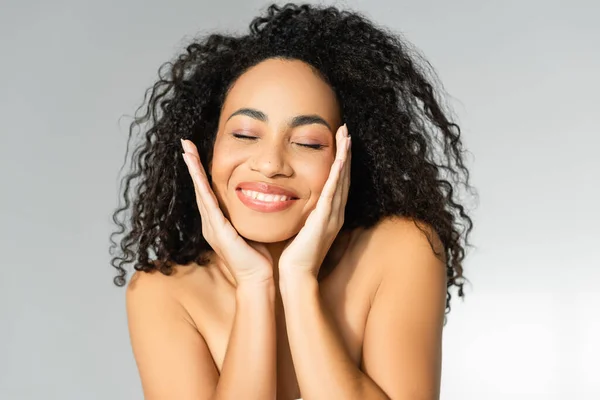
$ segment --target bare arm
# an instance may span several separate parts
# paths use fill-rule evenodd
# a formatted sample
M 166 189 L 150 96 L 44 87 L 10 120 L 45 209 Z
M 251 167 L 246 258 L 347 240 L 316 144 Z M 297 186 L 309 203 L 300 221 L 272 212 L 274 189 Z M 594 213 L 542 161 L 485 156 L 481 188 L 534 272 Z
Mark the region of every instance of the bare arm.
M 173 296 L 166 281 L 169 277 L 153 274 L 136 272 L 127 291 L 127 311 L 131 343 L 142 383 L 145 399 L 154 400 L 170 398 L 177 399 L 274 399 L 276 391 L 276 341 L 274 307 L 274 285 L 268 283 L 253 285 L 239 285 L 236 294 L 236 311 L 229 343 L 220 377 L 204 339 L 183 307 Z
M 425 236 L 410 222 L 390 221 L 382 224 L 374 231 L 370 245 L 361 255 L 362 261 L 373 267 L 373 272 L 381 275 L 381 282 L 376 292 L 366 324 L 361 367 L 355 366 L 322 302 L 316 278 L 303 272 L 282 274 L 280 281 L 290 347 L 302 396 L 307 399 L 405 400 L 435 400 L 439 398 L 441 371 L 442 333 L 446 294 L 446 274 L 444 262 L 435 257 Z M 444 250 L 439 238 L 434 233 L 434 241 L 440 250 Z
M 271 281 L 266 284 L 238 285 L 236 292 L 236 312 L 227 350 L 224 361 L 222 374 L 212 399 L 276 399 L 276 345 L 275 310 L 275 284 Z
M 377 385 L 354 364 L 323 304 L 316 278 L 304 274 L 299 274 L 295 276 L 287 276 L 286 281 L 282 283 L 282 296 L 284 303 L 287 331 L 293 360 L 302 396 L 306 399 L 327 399 L 386 400 L 390 399 Z
M 265 246 L 259 243 L 251 245 L 239 235 L 222 212 L 201 163 L 196 146 L 190 140 L 181 140 L 184 151 L 183 159 L 188 167 L 193 184 L 202 223 L 202 234 L 213 250 L 224 262 L 237 283 L 236 296 L 236 311 L 220 376 L 215 366 L 207 345 L 183 306 L 176 300 L 173 279 L 158 273 L 136 275 L 138 282 L 134 285 L 133 278 L 127 295 L 127 304 L 131 341 L 141 378 L 146 399 L 152 400 L 165 399 L 274 399 L 276 395 L 276 356 L 275 287 L 273 276 L 272 260 Z

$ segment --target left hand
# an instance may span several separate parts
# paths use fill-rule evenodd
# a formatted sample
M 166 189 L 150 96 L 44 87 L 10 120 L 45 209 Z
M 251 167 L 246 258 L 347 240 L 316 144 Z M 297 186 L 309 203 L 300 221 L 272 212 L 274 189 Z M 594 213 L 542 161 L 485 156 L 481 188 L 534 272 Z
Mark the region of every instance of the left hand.
M 344 216 L 350 183 L 351 143 L 346 124 L 338 128 L 336 135 L 336 157 L 333 163 L 328 177 L 315 208 L 309 215 L 303 227 L 295 237 L 286 246 L 280 257 L 278 266 L 280 275 L 290 273 L 307 273 L 316 278 L 322 263 L 328 251 L 344 223 Z

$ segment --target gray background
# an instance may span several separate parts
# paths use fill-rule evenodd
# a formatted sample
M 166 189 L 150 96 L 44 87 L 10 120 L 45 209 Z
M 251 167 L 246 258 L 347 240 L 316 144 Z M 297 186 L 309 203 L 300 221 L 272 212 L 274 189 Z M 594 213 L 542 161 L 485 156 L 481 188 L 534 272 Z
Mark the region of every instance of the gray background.
M 367 1 L 344 3 L 400 32 L 421 49 L 439 73 L 462 125 L 465 144 L 474 156 L 469 162 L 481 202 L 473 214 L 476 226 L 472 239 L 477 248 L 469 252 L 465 270 L 471 282 L 465 302 L 455 301 L 445 332 L 442 399 L 600 399 L 600 315 L 598 235 L 600 186 L 598 178 L 600 59 L 600 2 L 590 1 Z M 108 237 L 114 228 L 109 217 L 117 203 L 118 172 L 123 160 L 129 118 L 156 77 L 157 68 L 184 46 L 188 38 L 206 31 L 244 29 L 265 1 L 86 1 L 60 0 L 50 1 L 2 1 L 0 12 L 0 154 L 2 178 L 1 206 L 0 331 L 0 399 L 141 399 L 141 389 L 129 342 L 124 305 L 124 289 L 112 286 L 113 269 L 109 266 Z

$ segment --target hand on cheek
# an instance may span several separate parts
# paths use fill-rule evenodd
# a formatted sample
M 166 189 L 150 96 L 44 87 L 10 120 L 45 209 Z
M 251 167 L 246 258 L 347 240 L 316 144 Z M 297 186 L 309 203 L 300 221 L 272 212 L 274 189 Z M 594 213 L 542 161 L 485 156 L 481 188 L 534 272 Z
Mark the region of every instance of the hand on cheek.
M 336 136 L 337 147 L 336 156 L 327 179 L 315 208 L 309 215 L 303 227 L 293 240 L 286 246 L 279 260 L 280 279 L 284 274 L 308 274 L 316 278 L 324 258 L 344 223 L 344 216 L 350 183 L 351 149 L 351 141 L 345 124 L 338 129 Z

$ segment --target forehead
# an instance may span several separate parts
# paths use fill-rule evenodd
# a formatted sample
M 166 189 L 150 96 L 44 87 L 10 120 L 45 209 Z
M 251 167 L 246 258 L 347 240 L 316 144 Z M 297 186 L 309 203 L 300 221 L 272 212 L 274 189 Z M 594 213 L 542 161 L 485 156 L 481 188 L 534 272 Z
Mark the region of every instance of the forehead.
M 298 60 L 268 59 L 254 66 L 241 75 L 231 88 L 223 104 L 222 117 L 226 118 L 233 112 L 242 107 L 249 107 L 257 109 L 267 114 L 271 118 L 288 118 L 292 115 L 307 114 L 319 114 L 333 126 L 339 124 L 339 106 L 334 91 L 315 71 L 310 65 Z

